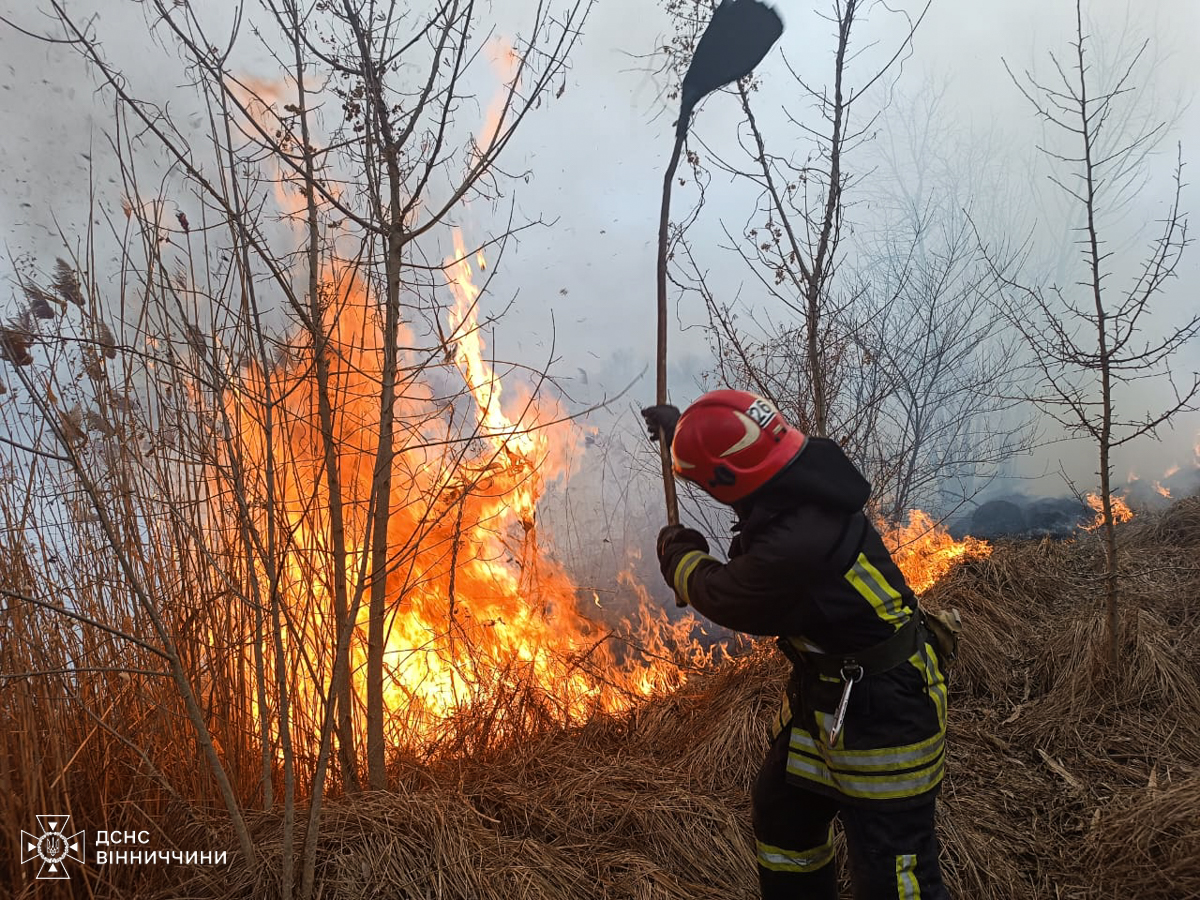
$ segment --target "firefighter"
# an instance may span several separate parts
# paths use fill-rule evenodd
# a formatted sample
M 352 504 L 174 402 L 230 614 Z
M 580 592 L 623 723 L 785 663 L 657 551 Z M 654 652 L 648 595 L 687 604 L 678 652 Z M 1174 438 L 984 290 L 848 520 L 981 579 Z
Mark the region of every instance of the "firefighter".
M 838 895 L 832 836 L 832 819 L 839 817 L 847 840 L 851 878 L 856 900 L 947 900 L 934 825 L 936 799 L 944 768 L 946 684 L 938 644 L 901 573 L 863 510 L 871 487 L 835 441 L 801 434 L 766 399 L 734 389 L 705 393 L 681 415 L 674 406 L 657 406 L 642 410 L 653 439 L 662 431 L 671 445 L 674 472 L 733 509 L 737 518 L 726 564 L 711 556 L 706 538 L 692 528 L 669 524 L 658 536 L 657 551 L 664 577 L 679 599 L 722 627 L 753 635 L 772 636 L 794 665 L 771 744 L 752 790 L 752 816 L 763 900 L 834 900 Z

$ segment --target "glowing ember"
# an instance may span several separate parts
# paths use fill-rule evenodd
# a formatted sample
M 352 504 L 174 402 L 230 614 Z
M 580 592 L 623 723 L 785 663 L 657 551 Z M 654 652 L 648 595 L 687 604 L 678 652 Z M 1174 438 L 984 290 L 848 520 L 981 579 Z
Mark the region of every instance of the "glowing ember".
M 942 526 L 934 523 L 928 514 L 920 510 L 912 510 L 909 514 L 908 524 L 894 529 L 881 529 L 883 539 L 910 587 L 919 595 L 927 590 L 942 577 L 957 563 L 964 560 L 986 558 L 993 552 L 989 543 L 969 536 L 960 541 L 955 540 Z
M 1096 514 L 1094 521 L 1089 525 L 1083 526 L 1085 530 L 1091 531 L 1098 528 L 1104 524 L 1103 504 L 1100 495 L 1090 492 L 1085 499 L 1087 504 Z M 1114 523 L 1122 523 L 1133 519 L 1133 513 L 1123 498 L 1114 494 L 1111 498 L 1111 509 Z

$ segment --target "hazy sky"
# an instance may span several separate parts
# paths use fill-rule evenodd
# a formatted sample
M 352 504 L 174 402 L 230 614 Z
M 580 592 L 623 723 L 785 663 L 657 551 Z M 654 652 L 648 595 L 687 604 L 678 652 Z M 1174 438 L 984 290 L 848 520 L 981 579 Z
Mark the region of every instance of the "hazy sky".
M 669 22 L 653 0 L 599 0 L 587 24 L 560 99 L 546 104 L 523 127 L 505 168 L 533 174 L 511 190 L 522 213 L 557 222 L 552 229 L 526 233 L 509 253 L 495 284 L 497 308 L 517 293 L 517 305 L 495 335 L 499 354 L 539 364 L 549 344 L 553 309 L 560 375 L 578 378 L 578 395 L 596 397 L 599 384 L 613 390 L 651 361 L 654 347 L 654 261 L 659 195 L 676 110 L 662 99 L 666 85 L 649 56 L 668 34 Z M 988 146 L 1006 169 L 988 174 L 997 197 L 1053 230 L 1034 200 L 1046 181 L 1030 150 L 1042 133 L 1029 108 L 1005 73 L 1002 57 L 1015 69 L 1048 70 L 1048 49 L 1065 54 L 1075 12 L 1072 0 L 1009 0 L 1001 5 L 935 0 L 894 88 L 907 96 L 940 84 L 946 93 L 939 126 L 964 143 Z M 102 201 L 113 204 L 119 197 L 105 143 L 111 105 L 68 51 L 35 43 L 0 22 L 0 174 L 6 187 L 0 198 L 0 225 L 12 253 L 53 249 L 54 216 L 70 232 L 85 208 L 89 163 Z M 1200 65 L 1193 50 L 1200 39 L 1200 4 L 1195 0 L 1089 0 L 1084 9 L 1111 46 L 1124 35 L 1153 39 L 1153 80 L 1138 96 L 1181 111 L 1156 171 L 1168 172 L 1175 141 L 1182 141 L 1184 160 L 1200 160 L 1200 109 L 1191 103 Z M 94 9 L 107 56 L 126 68 L 135 91 L 186 113 L 190 102 L 179 62 L 147 40 L 143 5 L 123 0 L 72 0 L 72 10 Z M 802 73 L 820 83 L 831 62 L 830 25 L 815 13 L 829 8 L 828 0 L 815 3 L 778 2 L 787 31 L 762 69 L 763 87 L 756 101 L 778 143 L 792 138 L 776 113 L 782 103 L 795 101 L 795 87 L 781 67 L 781 53 Z M 701 312 L 683 304 L 671 342 L 675 371 L 696 373 L 705 366 L 707 346 L 696 328 Z M 722 209 L 711 209 L 696 236 L 727 291 L 754 290 L 735 259 L 717 248 Z M 729 96 L 709 98 L 693 126 L 697 136 L 716 142 L 737 128 L 736 102 Z M 1191 458 L 1196 418 L 1166 446 L 1140 451 L 1138 464 L 1161 470 Z M 860 40 L 894 48 L 902 22 L 871 2 Z M 1200 276 L 1200 247 L 1187 255 L 1170 298 L 1179 309 L 1195 307 Z M 28 29 L 44 27 L 37 0 L 0 0 L 0 15 Z M 1128 217 L 1150 221 L 1160 212 L 1168 182 L 1156 176 Z M 530 0 L 494 0 L 499 32 L 522 20 Z M 471 209 L 463 221 L 469 241 L 482 239 L 492 225 L 489 209 Z M 244 34 L 246 70 L 271 79 L 270 65 L 248 34 Z M 634 393 L 633 403 L 653 397 L 652 368 Z M 675 189 L 674 207 L 681 211 L 695 199 L 688 186 Z M 696 390 L 679 375 L 672 395 L 685 402 Z M 1188 190 L 1184 207 L 1200 211 L 1200 195 Z M 1195 369 L 1200 351 L 1195 345 L 1180 362 Z M 1086 453 L 1071 463 L 1086 478 Z M 206 0 L 206 9 L 230 6 L 229 0 Z M 870 168 L 869 147 L 861 159 L 847 162 Z M 904 0 L 898 6 L 915 11 L 921 4 Z

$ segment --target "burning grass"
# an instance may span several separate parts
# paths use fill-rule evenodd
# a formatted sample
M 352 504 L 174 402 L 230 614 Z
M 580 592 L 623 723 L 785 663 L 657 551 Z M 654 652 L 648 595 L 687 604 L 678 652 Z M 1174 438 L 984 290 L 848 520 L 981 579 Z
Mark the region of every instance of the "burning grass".
M 591 615 L 564 566 L 545 549 L 536 512 L 544 486 L 564 471 L 579 433 L 536 381 L 502 383 L 476 314 L 481 293 L 460 238 L 443 269 L 454 304 L 432 351 L 402 328 L 403 353 L 388 363 L 373 284 L 333 265 L 318 287 L 331 321 L 316 337 L 304 328 L 273 336 L 215 324 L 208 338 L 190 323 L 160 323 L 151 315 L 115 349 L 111 330 L 62 262 L 50 289 L 29 283 L 21 321 L 37 359 L 6 357 L 23 390 L 0 407 L 0 420 L 19 438 L 0 461 L 0 597 L 0 794 L 0 828 L 8 849 L 45 809 L 65 810 L 88 831 L 141 829 L 152 820 L 169 846 L 220 807 L 233 824 L 242 854 L 253 857 L 244 813 L 387 782 L 387 767 L 438 759 L 483 757 L 574 726 L 623 714 L 647 698 L 668 693 L 726 649 L 693 640 L 691 618 L 670 622 L 657 603 L 632 603 L 633 617 Z M 139 890 L 146 871 L 109 869 L 95 887 L 116 896 Z M 18 855 L 0 851 L 0 880 L 21 883 L 30 875 Z M 387 408 L 394 440 L 385 443 L 380 391 L 386 381 L 395 390 Z M 50 297 L 60 314 L 44 320 Z M 176 324 L 188 340 L 172 342 Z
M 89 830 L 153 830 L 158 848 L 234 848 L 234 812 L 244 816 L 260 860 L 223 867 L 208 881 L 189 868 L 94 868 L 85 875 L 91 896 L 271 897 L 279 893 L 285 791 L 293 787 L 302 814 L 315 777 L 337 630 L 331 618 L 339 553 L 345 552 L 346 586 L 366 595 L 376 411 L 368 397 L 382 370 L 365 294 L 331 276 L 342 293 L 328 372 L 345 546 L 328 546 L 333 523 L 305 342 L 288 338 L 273 361 L 237 364 L 237 385 L 207 394 L 172 368 L 145 372 L 144 404 L 161 392 L 158 420 L 133 416 L 132 391 L 117 383 L 113 357 L 81 356 L 80 392 L 42 410 L 64 431 L 57 449 L 83 455 L 73 477 L 34 482 L 44 496 L 69 497 L 57 522 L 29 510 L 30 475 L 16 468 L 0 472 L 0 510 L 16 538 L 0 546 L 0 583 L 8 602 L 1 617 L 0 872 L 35 889 L 12 850 L 37 813 L 64 808 Z M 751 897 L 755 890 L 746 802 L 785 671 L 767 644 L 719 666 L 688 630 L 673 630 L 645 597 L 622 646 L 583 612 L 565 568 L 539 549 L 536 505 L 542 482 L 555 472 L 550 406 L 505 403 L 474 317 L 476 293 L 466 264 L 451 266 L 455 336 L 440 364 L 415 368 L 396 407 L 403 452 L 390 495 L 383 698 L 388 791 L 344 793 L 358 757 L 338 761 L 317 839 L 317 889 L 321 897 Z M 928 586 L 927 605 L 959 607 L 969 632 L 954 678 L 950 772 L 943 811 L 947 871 L 962 897 L 1098 896 L 1157 861 L 1167 874 L 1138 886 L 1138 897 L 1200 895 L 1182 851 L 1195 828 L 1185 809 L 1200 762 L 1200 613 L 1195 602 L 1200 508 L 1194 498 L 1122 524 L 1125 667 L 1110 672 L 1100 649 L 1098 537 L 991 546 L 942 540 L 919 516 L 889 538 L 914 586 Z M 324 735 L 362 737 L 367 623 L 360 614 L 350 642 L 352 720 Z M 1127 839 L 1140 849 L 1124 871 L 1103 855 Z M 224 803 L 201 732 L 231 783 Z M 281 735 L 286 705 L 294 756 L 291 783 Z M 166 646 L 178 649 L 182 679 L 170 677 Z M 81 318 L 81 331 L 103 347 L 104 330 Z M 194 686 L 196 711 L 184 708 L 179 682 Z M 180 414 L 179 396 L 194 400 L 195 419 Z M 301 860 L 304 815 L 292 839 Z M 1162 834 L 1140 817 L 1163 816 Z
M 575 434 L 552 398 L 524 396 L 513 403 L 489 360 L 476 310 L 481 292 L 460 234 L 455 234 L 455 259 L 445 260 L 449 285 L 456 301 L 448 320 L 453 367 L 416 367 L 399 386 L 395 410 L 399 434 L 387 521 L 382 705 L 388 746 L 439 743 L 461 710 L 488 720 L 491 733 L 514 732 L 626 709 L 637 699 L 675 687 L 680 670 L 648 659 L 617 665 L 606 629 L 578 612 L 576 584 L 539 541 L 537 511 L 545 484 L 564 474 Z M 233 438 L 207 472 L 213 497 L 229 497 L 232 473 L 239 473 L 251 503 L 214 502 L 212 514 L 223 532 L 267 535 L 275 527 L 290 535 L 275 576 L 295 637 L 265 668 L 282 667 L 300 721 L 317 723 L 328 647 L 337 643 L 331 611 L 340 602 L 329 545 L 334 528 L 319 413 L 320 398 L 308 337 L 296 335 L 277 367 L 250 366 L 225 398 Z M 376 454 L 380 431 L 378 389 L 383 377 L 384 357 L 369 290 L 355 277 L 333 270 L 325 282 L 339 316 L 329 340 L 328 391 L 335 400 L 330 417 L 341 473 L 337 506 L 347 562 L 342 592 L 350 596 L 374 579 L 367 539 L 375 526 Z M 369 612 L 364 601 L 350 649 L 353 693 L 367 697 Z M 539 702 L 515 704 L 503 699 L 530 684 L 540 686 Z M 664 618 L 639 630 L 641 637 L 655 639 L 671 630 Z M 269 419 L 262 398 L 287 397 Z M 245 581 L 270 582 L 266 560 L 260 573 L 245 573 Z M 452 379 L 463 382 L 456 397 L 438 395 Z M 366 733 L 365 714 L 356 710 L 355 731 Z
M 913 590 L 920 594 L 925 592 L 959 563 L 966 560 L 986 558 L 992 551 L 987 542 L 969 536 L 960 541 L 953 538 L 945 529 L 934 523 L 928 514 L 920 510 L 911 510 L 907 524 L 884 531 L 883 538 L 897 564 L 905 574 L 906 580 Z
M 1085 499 L 1086 504 L 1095 514 L 1095 518 L 1092 523 L 1084 526 L 1087 530 L 1095 530 L 1101 527 L 1105 521 L 1104 516 L 1103 501 L 1100 495 L 1095 493 L 1088 493 Z M 1123 497 L 1113 494 L 1110 500 L 1111 510 L 1114 522 L 1121 523 L 1129 521 L 1135 516 Z M 1169 497 L 1169 492 L 1165 494 L 1160 495 Z
M 1200 894 L 1200 665 L 1197 616 L 1180 618 L 1176 592 L 1196 597 L 1195 532 L 1179 523 L 1193 522 L 1196 500 L 1187 500 L 1160 515 L 1125 525 L 1127 579 L 1135 585 L 1138 607 L 1127 610 L 1123 668 L 1108 670 L 1095 598 L 1097 539 L 1011 543 L 950 573 L 929 592 L 927 603 L 961 608 L 969 632 L 954 680 L 949 770 L 941 812 L 945 867 L 955 897 L 982 899 L 1130 897 L 1172 900 Z M 784 665 L 766 644 L 622 716 L 544 735 L 524 746 L 464 759 L 396 768 L 396 792 L 364 795 L 332 806 L 324 815 L 320 855 L 323 896 L 351 900 L 369 896 L 483 898 L 751 898 L 756 896 L 746 794 L 762 753 Z M 274 892 L 268 872 L 278 857 L 278 816 L 260 813 L 253 824 L 266 858 L 257 872 L 234 867 L 216 886 L 198 882 L 174 889 L 179 895 L 257 898 Z

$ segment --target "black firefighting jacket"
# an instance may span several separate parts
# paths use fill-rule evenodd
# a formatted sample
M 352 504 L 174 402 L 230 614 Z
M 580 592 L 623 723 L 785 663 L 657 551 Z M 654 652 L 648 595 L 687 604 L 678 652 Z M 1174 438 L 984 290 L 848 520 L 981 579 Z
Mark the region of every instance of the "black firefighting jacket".
M 810 437 L 796 460 L 748 501 L 734 506 L 739 517 L 727 564 L 710 555 L 705 540 L 690 529 L 667 541 L 660 554 L 663 573 L 680 598 L 717 624 L 744 633 L 785 638 L 788 645 L 819 653 L 845 655 L 879 645 L 917 614 L 917 603 L 879 535 L 863 513 L 870 487 L 834 441 Z M 863 678 L 852 688 L 843 728 L 832 747 L 828 742 L 834 711 L 844 686 L 842 679 L 819 674 L 800 654 L 791 653 L 794 668 L 780 725 L 790 729 L 788 779 L 849 803 L 889 802 L 897 805 L 923 798 L 939 786 L 944 768 L 946 686 L 935 648 L 923 635 L 906 662 Z

